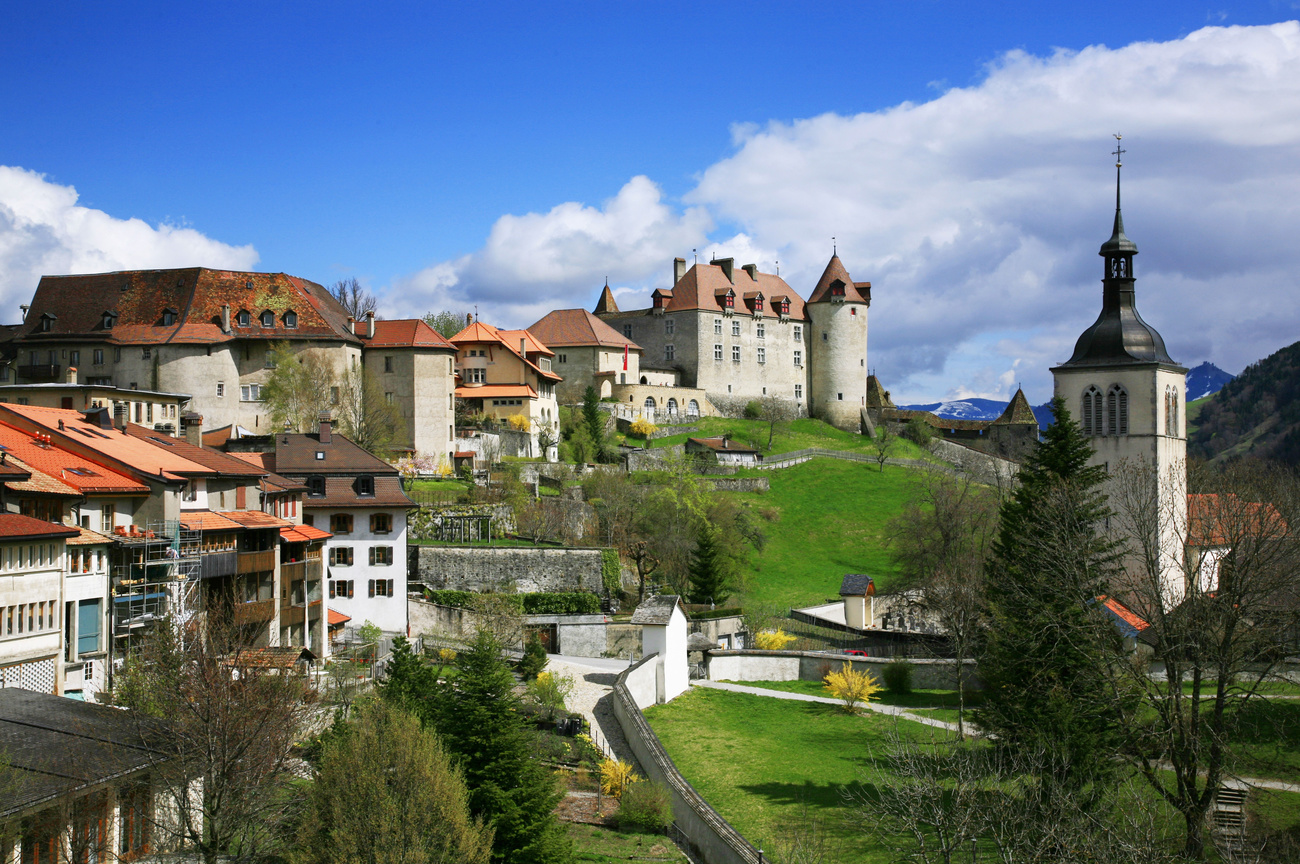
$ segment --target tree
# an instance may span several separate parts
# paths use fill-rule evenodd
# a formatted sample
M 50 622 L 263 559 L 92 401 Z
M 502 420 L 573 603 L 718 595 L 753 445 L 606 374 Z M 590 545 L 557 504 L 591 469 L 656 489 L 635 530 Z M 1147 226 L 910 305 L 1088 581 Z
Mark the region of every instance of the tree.
M 920 588 L 915 605 L 938 622 L 947 636 L 959 669 L 971 655 L 985 627 L 985 568 L 997 529 L 998 501 L 993 491 L 977 482 L 968 474 L 945 470 L 936 466 L 915 472 L 912 493 L 900 514 L 890 523 L 890 544 L 905 585 Z M 964 688 L 959 685 L 958 733 L 964 734 Z
M 328 289 L 330 293 L 345 309 L 358 322 L 377 309 L 377 297 L 361 286 L 360 282 L 355 277 L 351 277 L 346 279 L 338 280 Z
M 1146 663 L 1113 662 L 1120 686 L 1142 694 L 1138 709 L 1126 718 L 1128 760 L 1184 821 L 1183 855 L 1194 860 L 1204 857 L 1208 810 L 1227 771 L 1241 720 L 1263 714 L 1260 692 L 1289 649 L 1287 637 L 1298 622 L 1294 598 L 1300 595 L 1300 537 L 1293 529 L 1300 517 L 1300 483 L 1292 469 L 1243 459 L 1220 470 L 1199 466 L 1170 465 L 1164 478 L 1148 463 L 1123 463 L 1117 472 L 1111 500 L 1116 512 L 1112 521 L 1125 551 L 1126 579 L 1116 592 L 1126 607 L 1148 624 L 1141 636 L 1164 666 L 1164 676 L 1150 676 Z M 1186 487 L 1192 492 L 1187 512 L 1176 501 Z
M 1001 507 L 999 531 L 987 569 L 988 635 L 978 662 L 979 674 L 985 685 L 985 702 L 977 711 L 977 721 L 984 730 L 1017 745 L 1054 755 L 1041 781 L 1047 795 L 1076 792 L 1112 771 L 1119 742 L 1118 702 L 1109 665 L 1117 655 L 1118 633 L 1098 606 L 1097 597 L 1107 594 L 1116 563 L 1113 545 L 1099 530 L 1108 514 L 1099 486 L 1105 479 L 1105 469 L 1087 466 L 1093 451 L 1058 396 L 1051 405 L 1056 420 L 1019 472 L 1020 486 Z
M 157 820 L 157 827 L 198 852 L 206 864 L 234 851 L 254 857 L 275 844 L 293 803 L 291 751 L 310 712 L 307 683 L 300 675 L 267 673 L 249 653 L 255 651 L 235 626 L 209 618 L 203 631 L 188 629 L 182 635 L 167 621 L 155 629 L 147 641 L 129 655 L 114 684 L 114 703 L 138 711 L 142 723 L 167 722 L 167 735 L 152 734 L 159 760 L 150 770 L 165 800 L 169 818 Z M 201 780 L 201 790 L 195 791 L 195 780 Z
M 481 630 L 455 660 L 458 673 L 454 685 L 441 689 L 434 718 L 435 726 L 450 752 L 455 754 L 470 789 L 470 811 L 495 828 L 493 860 L 507 864 L 561 864 L 572 860 L 572 847 L 567 835 L 554 816 L 553 810 L 563 795 L 549 769 L 536 758 L 532 741 L 533 732 L 525 728 L 514 691 L 514 679 L 501 656 L 502 645 L 489 631 Z
M 434 733 L 422 729 L 416 717 L 379 700 L 360 709 L 354 721 L 325 745 L 319 770 L 311 788 L 297 848 L 289 857 L 296 864 L 352 864 L 488 864 L 492 848 L 492 830 L 478 818 L 470 818 L 467 785 Z
M 271 413 L 273 428 L 278 429 L 287 424 L 290 430 L 301 433 L 315 431 L 319 412 L 331 403 L 331 388 L 335 382 L 334 370 L 323 352 L 315 348 L 295 353 L 287 342 L 278 342 L 271 345 L 269 363 L 273 367 L 261 389 L 261 396 Z
M 799 416 L 798 404 L 772 395 L 761 398 L 758 417 L 768 424 L 766 451 L 771 452 L 773 445 L 773 441 L 776 429 Z
M 594 387 L 588 386 L 584 392 L 582 407 L 582 422 L 596 457 L 601 461 L 608 461 L 608 454 L 609 448 L 606 441 L 606 417 L 599 407 L 599 395 Z
M 379 693 L 385 701 L 418 714 L 424 710 L 423 703 L 433 691 L 436 684 L 436 677 L 433 668 L 411 650 L 410 644 L 405 636 L 399 635 L 393 641 L 390 658 L 385 667 L 385 676 L 378 686 Z
M 722 604 L 729 597 L 728 588 L 731 576 L 729 562 L 720 547 L 713 527 L 704 523 L 697 533 L 695 549 L 692 555 L 689 576 L 688 602 L 695 604 Z
M 443 310 L 435 313 L 431 311 L 425 314 L 424 321 L 443 336 L 449 339 L 465 328 L 471 316 L 466 313 L 462 313 L 449 310 Z
M 644 601 L 647 581 L 659 567 L 660 561 L 650 553 L 648 542 L 641 540 L 632 545 L 631 556 L 637 571 L 638 585 L 638 602 Z
M 385 454 L 406 432 L 405 423 L 397 406 L 389 401 L 377 376 L 367 368 L 354 366 L 346 371 L 339 384 L 340 394 L 338 409 L 340 431 L 355 444 L 372 453 Z
M 882 473 L 896 442 L 896 436 L 890 429 L 887 422 L 882 421 L 877 428 L 875 437 L 871 440 L 874 453 L 874 457 L 877 462 Z
M 828 672 L 824 678 L 825 690 L 834 697 L 843 701 L 846 712 L 855 713 L 859 703 L 865 704 L 869 703 L 873 695 L 881 688 L 875 679 L 865 670 L 860 671 L 853 668 L 852 664 L 844 662 L 841 670 Z

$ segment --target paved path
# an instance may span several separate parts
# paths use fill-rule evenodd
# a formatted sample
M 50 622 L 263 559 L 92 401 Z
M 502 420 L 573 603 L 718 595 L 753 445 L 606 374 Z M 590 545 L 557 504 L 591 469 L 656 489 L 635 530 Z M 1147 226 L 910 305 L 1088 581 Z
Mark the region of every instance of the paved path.
M 691 685 L 708 688 L 795 701 L 810 702 L 843 706 L 843 701 L 835 698 L 825 697 L 705 680 L 691 681 Z M 900 707 L 867 702 L 864 707 L 869 710 L 897 717 L 941 729 L 957 732 L 957 725 L 940 720 L 911 713 Z
M 617 757 L 640 767 L 625 739 L 614 714 L 612 689 L 617 676 L 630 665 L 628 660 L 597 658 L 573 657 L 550 654 L 547 671 L 572 677 L 575 687 L 566 701 L 567 708 L 583 715 L 592 727 L 593 737 L 599 744 L 603 742 Z

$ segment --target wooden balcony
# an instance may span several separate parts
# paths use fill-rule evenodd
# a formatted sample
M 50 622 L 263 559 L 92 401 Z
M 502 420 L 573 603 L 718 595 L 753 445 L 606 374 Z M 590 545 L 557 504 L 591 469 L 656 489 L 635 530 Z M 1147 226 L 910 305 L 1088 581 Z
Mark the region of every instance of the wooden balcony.
M 269 572 L 274 570 L 275 560 L 275 549 L 253 552 L 238 552 L 237 573 L 242 574 Z
M 275 616 L 275 599 L 270 599 L 259 601 L 233 603 L 233 617 L 235 625 L 265 624 L 271 622 Z
M 237 553 L 233 551 L 205 552 L 201 557 L 201 578 L 206 579 L 218 578 L 235 575 L 237 567 Z
M 302 561 L 297 562 L 282 562 L 280 571 L 282 584 L 288 585 L 295 581 L 304 579 L 306 576 L 308 562 Z

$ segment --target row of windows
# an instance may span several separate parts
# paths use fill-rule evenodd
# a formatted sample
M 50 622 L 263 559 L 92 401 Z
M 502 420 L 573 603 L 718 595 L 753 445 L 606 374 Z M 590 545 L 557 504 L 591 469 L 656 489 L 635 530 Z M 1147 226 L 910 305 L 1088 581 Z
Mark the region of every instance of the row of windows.
M 1090 436 L 1117 436 L 1129 434 L 1129 408 L 1127 391 L 1121 386 L 1116 384 L 1110 387 L 1104 397 L 1100 390 L 1092 385 L 1083 393 L 1081 411 L 1081 423 L 1083 434 Z
M 724 360 L 724 345 L 715 343 L 713 353 L 713 360 L 718 361 Z M 742 362 L 741 346 L 732 345 L 731 350 L 731 361 L 736 362 Z M 803 367 L 803 352 L 799 350 L 794 350 L 792 356 L 794 367 Z M 763 364 L 767 363 L 766 348 L 760 347 L 755 350 L 757 363 Z M 666 346 L 666 359 L 672 359 L 672 346 Z
M 103 572 L 105 565 L 105 555 L 104 550 L 69 549 L 69 572 L 73 574 Z
M 330 516 L 330 531 L 335 535 L 352 533 L 354 522 L 353 515 L 349 513 L 335 513 Z M 392 515 L 388 513 L 373 513 L 369 517 L 370 533 L 375 534 L 386 534 L 392 532 Z M 369 494 L 373 494 L 373 477 L 360 477 L 358 481 L 366 480 L 370 481 Z M 310 478 L 312 480 L 323 479 L 325 478 Z
M 336 567 L 349 567 L 354 565 L 354 547 L 333 546 L 329 550 L 329 565 Z M 368 551 L 368 563 L 372 566 L 392 566 L 394 558 L 394 551 L 392 546 L 372 546 Z
M 391 597 L 395 596 L 395 579 L 369 579 L 368 584 L 368 597 L 374 597 L 378 596 Z M 354 597 L 354 580 L 329 580 L 329 599 L 341 598 L 350 599 Z
M 3 636 L 7 637 L 29 633 L 37 633 L 57 629 L 58 625 L 57 615 L 58 605 L 56 600 L 5 606 L 0 617 L 0 624 L 3 628 Z
M 733 319 L 731 323 L 731 335 L 736 338 L 742 335 L 742 321 Z M 664 331 L 666 335 L 675 335 L 675 322 L 672 318 L 664 320 Z M 765 338 L 766 332 L 766 322 L 760 321 L 755 324 L 755 335 L 759 338 Z M 802 342 L 803 325 L 796 323 L 793 327 L 793 341 Z M 723 318 L 714 318 L 714 335 L 723 335 Z M 623 331 L 625 336 L 631 338 L 633 334 L 633 324 L 624 324 Z M 559 362 L 564 363 L 566 359 L 565 355 L 560 355 Z
M 271 328 L 275 326 L 276 317 L 273 311 L 268 309 L 263 311 L 258 318 L 260 326 L 264 328 Z M 243 309 L 238 312 L 235 317 L 235 324 L 240 327 L 251 327 L 252 316 L 249 310 Z M 297 313 L 291 310 L 285 312 L 283 316 L 283 324 L 286 329 L 298 329 L 298 318 Z M 164 326 L 168 326 L 168 322 L 164 321 Z
M 54 544 L 37 544 L 33 545 L 10 545 L 0 552 L 0 569 L 7 571 L 32 567 L 54 566 L 59 564 L 58 546 Z

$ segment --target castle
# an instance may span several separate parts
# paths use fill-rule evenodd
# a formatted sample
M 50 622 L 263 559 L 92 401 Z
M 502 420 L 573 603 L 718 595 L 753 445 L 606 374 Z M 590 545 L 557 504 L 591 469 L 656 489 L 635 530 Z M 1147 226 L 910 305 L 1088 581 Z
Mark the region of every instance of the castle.
M 806 301 L 778 275 L 763 272 L 751 263 L 737 268 L 732 257 L 686 267 L 685 259 L 675 258 L 673 287 L 652 292 L 650 308 L 621 311 L 607 285 L 593 311 L 639 354 L 638 377 L 609 388 L 609 396 L 635 403 L 644 394 L 646 408 L 665 410 L 668 398 L 680 403 L 674 388 L 701 391 L 722 414 L 739 414 L 748 402 L 773 398 L 843 429 L 860 429 L 867 404 L 867 343 L 871 283 L 854 281 L 835 253 Z M 620 391 L 640 386 L 636 393 Z M 664 388 L 660 394 L 644 388 Z

